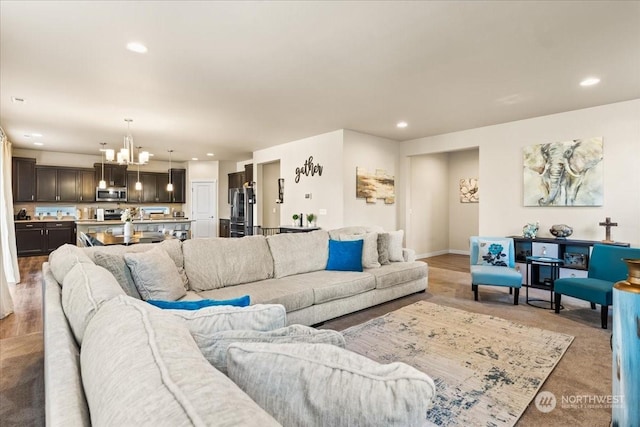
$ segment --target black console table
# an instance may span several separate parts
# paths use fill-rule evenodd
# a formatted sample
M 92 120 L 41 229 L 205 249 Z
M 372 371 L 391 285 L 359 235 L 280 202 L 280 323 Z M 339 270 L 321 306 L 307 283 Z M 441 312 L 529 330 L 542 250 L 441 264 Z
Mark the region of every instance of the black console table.
M 521 268 L 522 273 L 527 268 L 527 274 L 523 276 L 523 285 L 548 289 L 549 283 L 559 277 L 586 276 L 588 268 L 591 249 L 595 244 L 606 244 L 629 247 L 630 243 L 618 242 L 607 243 L 599 241 L 551 238 L 538 238 L 532 239 L 519 236 L 509 236 L 514 239 L 515 253 L 515 260 Z M 538 257 L 557 258 L 563 263 L 555 266 L 544 263 L 530 263 L 530 271 L 527 267 L 527 257 Z M 529 271 L 532 276 L 529 278 Z

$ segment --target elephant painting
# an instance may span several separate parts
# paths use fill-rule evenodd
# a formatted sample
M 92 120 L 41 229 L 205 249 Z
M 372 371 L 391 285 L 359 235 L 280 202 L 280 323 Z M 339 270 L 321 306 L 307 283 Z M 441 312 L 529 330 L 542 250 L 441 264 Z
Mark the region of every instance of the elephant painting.
M 602 173 L 603 143 L 601 137 L 577 140 L 535 145 L 524 148 L 524 206 L 601 206 L 603 202 L 603 182 Z

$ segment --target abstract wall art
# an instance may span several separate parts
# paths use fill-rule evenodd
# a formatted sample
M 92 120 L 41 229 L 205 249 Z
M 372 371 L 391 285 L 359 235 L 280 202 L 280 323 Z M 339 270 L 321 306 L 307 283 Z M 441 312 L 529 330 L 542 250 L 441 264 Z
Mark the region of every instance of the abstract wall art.
M 460 180 L 459 184 L 460 192 L 460 203 L 479 203 L 478 184 L 478 178 L 464 178 Z
M 524 206 L 603 206 L 603 137 L 598 137 L 532 145 L 525 148 L 523 154 L 523 186 Z
M 374 174 L 367 172 L 366 168 L 356 167 L 356 198 L 365 198 L 367 203 L 375 203 L 377 199 L 383 199 L 385 204 L 393 204 L 395 201 L 395 180 L 394 176 L 388 175 L 385 170 L 377 169 Z

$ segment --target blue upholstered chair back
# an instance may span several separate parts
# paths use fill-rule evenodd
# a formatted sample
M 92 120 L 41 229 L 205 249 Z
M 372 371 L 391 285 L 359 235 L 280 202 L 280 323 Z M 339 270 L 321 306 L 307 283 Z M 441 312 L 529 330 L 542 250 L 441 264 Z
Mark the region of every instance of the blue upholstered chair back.
M 640 259 L 640 248 L 634 248 L 597 244 L 593 246 L 589 264 L 588 277 L 612 282 L 616 282 L 627 278 L 628 272 L 627 267 L 623 259 L 627 258 L 634 259 Z
M 515 265 L 515 254 L 514 243 L 513 238 L 499 237 L 470 236 L 470 264 L 473 265 L 477 264 L 478 255 L 479 251 L 479 239 L 486 239 L 491 240 L 495 239 L 504 240 L 509 240 L 508 257 L 508 266 L 514 269 Z

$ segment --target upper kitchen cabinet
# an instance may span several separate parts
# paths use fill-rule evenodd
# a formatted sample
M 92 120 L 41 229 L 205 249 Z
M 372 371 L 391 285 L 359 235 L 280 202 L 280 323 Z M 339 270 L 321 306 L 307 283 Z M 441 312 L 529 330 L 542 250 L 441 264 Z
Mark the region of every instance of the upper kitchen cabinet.
M 78 169 L 77 172 L 78 187 L 77 185 L 78 192 L 77 197 L 77 201 L 82 202 L 95 202 L 96 190 L 95 173 L 93 169 Z
M 104 179 L 108 187 L 127 187 L 127 165 L 109 164 L 104 164 Z M 102 163 L 94 163 L 95 177 L 95 182 L 98 183 L 102 178 Z
M 77 170 L 72 168 L 61 168 L 46 166 L 36 166 L 36 201 L 59 202 L 76 202 L 78 193 L 77 188 Z
M 33 158 L 12 157 L 12 189 L 14 202 L 28 202 L 35 201 L 36 189 L 35 169 L 36 165 L 36 160 Z
M 170 196 L 171 202 L 174 203 L 186 203 L 186 169 L 171 169 L 171 178 L 174 188 L 174 190 Z
M 250 164 L 246 164 L 244 167 L 244 182 L 242 183 L 247 182 L 251 187 L 251 183 L 255 180 L 253 180 L 253 165 L 252 163 Z

